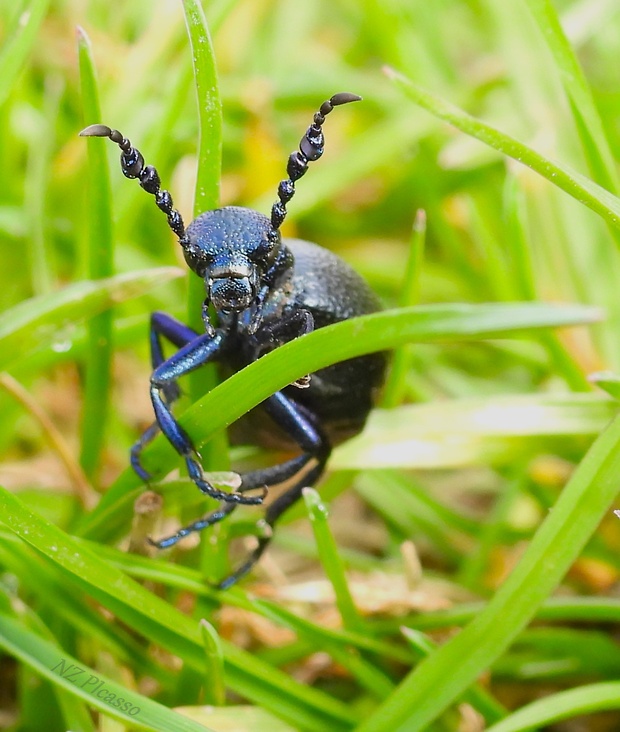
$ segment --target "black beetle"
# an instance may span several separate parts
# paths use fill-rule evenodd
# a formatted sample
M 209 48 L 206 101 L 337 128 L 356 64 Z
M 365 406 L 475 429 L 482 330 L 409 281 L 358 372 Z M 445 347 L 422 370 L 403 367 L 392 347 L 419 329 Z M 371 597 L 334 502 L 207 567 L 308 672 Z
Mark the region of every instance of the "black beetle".
M 169 192 L 161 189 L 158 173 L 119 131 L 98 124 L 87 127 L 79 135 L 108 137 L 121 148 L 121 165 L 124 176 L 138 179 L 142 188 L 152 195 L 178 239 L 188 266 L 204 280 L 207 295 L 202 310 L 205 331 L 200 334 L 165 313 L 157 312 L 151 316 L 150 338 L 152 359 L 151 394 L 156 420 L 131 450 L 131 465 L 144 482 L 150 479 L 139 460 L 142 449 L 160 429 L 185 461 L 189 476 L 202 492 L 222 502 L 219 509 L 183 528 L 174 535 L 151 543 L 160 548 L 169 547 L 191 532 L 201 530 L 223 519 L 240 504 L 261 504 L 270 486 L 288 482 L 288 489 L 266 507 L 266 527 L 256 549 L 238 569 L 218 585 L 226 589 L 251 569 L 268 545 L 274 523 L 301 495 L 302 487 L 314 485 L 323 472 L 333 446 L 361 431 L 384 377 L 386 357 L 381 353 L 350 359 L 303 378 L 268 398 L 242 419 L 250 426 L 251 440 L 257 444 L 301 449 L 301 454 L 275 466 L 242 474 L 240 487 L 233 493 L 217 490 L 208 482 L 192 441 L 173 416 L 170 406 L 179 395 L 178 378 L 213 360 L 235 372 L 278 346 L 322 326 L 378 310 L 379 302 L 364 280 L 336 255 L 312 243 L 296 239 L 281 239 L 279 229 L 287 213 L 286 205 L 294 195 L 296 182 L 305 174 L 309 162 L 320 158 L 324 150 L 323 123 L 334 107 L 360 100 L 356 94 L 338 93 L 324 103 L 287 163 L 288 178 L 278 184 L 278 201 L 273 205 L 270 218 L 248 208 L 229 206 L 202 213 L 186 228 Z M 180 349 L 169 359 L 164 356 L 162 337 Z M 214 327 L 209 313 L 210 303 L 218 316 Z M 261 495 L 246 495 L 260 489 Z

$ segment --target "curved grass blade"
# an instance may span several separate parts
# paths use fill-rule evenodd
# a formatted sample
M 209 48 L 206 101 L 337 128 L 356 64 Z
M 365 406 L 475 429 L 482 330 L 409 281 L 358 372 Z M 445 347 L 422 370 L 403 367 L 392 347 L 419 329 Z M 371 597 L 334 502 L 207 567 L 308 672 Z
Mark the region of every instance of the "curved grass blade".
M 381 312 L 342 322 L 320 329 L 276 349 L 232 376 L 193 405 L 179 420 L 197 446 L 205 443 L 218 431 L 232 423 L 267 397 L 304 375 L 341 361 L 367 353 L 391 349 L 407 342 L 429 342 L 508 337 L 538 329 L 594 322 L 599 316 L 598 309 L 585 306 L 558 306 L 533 303 L 482 305 L 441 305 L 421 306 Z M 134 472 L 127 468 L 107 492 L 96 509 L 81 522 L 80 533 L 91 538 L 102 538 L 119 529 L 110 519 L 110 508 L 129 491 L 141 484 Z M 155 477 L 163 475 L 175 465 L 179 457 L 160 434 L 144 451 L 144 467 Z
M 537 532 L 519 563 L 487 606 L 455 637 L 426 659 L 403 681 L 394 694 L 359 727 L 359 732 L 389 732 L 402 728 L 415 732 L 425 729 L 500 656 L 535 615 L 542 602 L 556 587 L 584 547 L 617 495 L 620 470 L 620 417 L 616 417 L 609 427 L 598 437 L 578 467 L 553 508 Z
M 619 184 L 615 161 L 588 83 L 579 63 L 565 35 L 556 11 L 550 0 L 525 0 L 525 4 L 534 18 L 554 58 L 576 122 L 577 130 L 581 138 L 584 152 L 594 179 L 611 191 L 618 192 Z
M 307 373 L 313 373 L 329 365 L 367 353 L 388 350 L 406 342 L 450 342 L 468 339 L 500 338 L 524 333 L 530 330 L 589 322 L 598 317 L 598 309 L 581 306 L 555 306 L 528 303 L 516 304 L 421 306 L 381 312 L 346 321 L 318 330 L 284 345 L 234 375 L 188 410 L 180 421 L 198 445 L 205 443 L 215 431 L 230 424 L 269 396 Z
M 516 139 L 477 119 L 438 97 L 424 90 L 402 75 L 391 69 L 385 69 L 386 73 L 414 103 L 460 130 L 498 151 L 529 167 L 580 202 L 599 214 L 609 226 L 615 229 L 620 228 L 620 199 L 601 186 L 566 165 L 552 161 Z
M 61 350 L 69 347 L 75 325 L 115 305 L 140 296 L 152 288 L 181 275 L 180 268 L 164 267 L 122 274 L 95 281 L 85 280 L 68 286 L 56 292 L 23 301 L 0 315 L 0 371 L 17 362 L 27 359 L 35 353 L 49 348 Z
M 208 728 L 182 716 L 158 703 L 142 695 L 128 689 L 102 675 L 100 671 L 87 667 L 80 661 L 70 656 L 63 650 L 24 627 L 14 619 L 0 613 L 0 647 L 29 667 L 36 673 L 67 692 L 78 697 L 105 715 L 126 723 L 133 729 L 155 730 L 165 732 L 209 732 Z
M 533 702 L 523 707 L 498 723 L 488 728 L 487 732 L 527 732 L 566 719 L 589 713 L 608 710 L 620 709 L 620 682 L 601 682 L 559 692 Z

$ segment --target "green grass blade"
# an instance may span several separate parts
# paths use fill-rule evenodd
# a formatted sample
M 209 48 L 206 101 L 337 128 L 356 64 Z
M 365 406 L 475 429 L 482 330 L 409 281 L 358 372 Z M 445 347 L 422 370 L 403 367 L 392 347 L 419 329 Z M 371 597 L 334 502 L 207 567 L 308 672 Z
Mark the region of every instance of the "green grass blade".
M 571 102 L 571 108 L 576 120 L 577 130 L 581 137 L 583 148 L 593 176 L 601 185 L 613 192 L 618 192 L 619 184 L 616 166 L 605 132 L 588 83 L 579 63 L 564 33 L 554 6 L 550 0 L 525 0 L 526 5 L 534 18 L 553 56 L 560 74 L 564 88 Z
M 523 707 L 498 723 L 488 728 L 487 732 L 527 732 L 566 719 L 585 714 L 607 710 L 620 709 L 620 682 L 602 682 L 583 686 L 556 693 L 535 701 Z
M 231 423 L 269 396 L 307 373 L 313 373 L 329 365 L 366 353 L 387 350 L 407 342 L 457 341 L 469 338 L 481 339 L 515 334 L 534 329 L 581 323 L 598 316 L 596 309 L 578 306 L 552 306 L 532 304 L 422 306 L 376 313 L 323 328 L 282 346 L 234 375 L 188 410 L 180 420 L 198 446 L 206 442 L 214 432 Z M 145 452 L 145 467 L 150 470 L 147 454 L 156 447 L 154 442 Z M 155 441 L 162 445 L 164 440 L 159 438 Z
M 105 606 L 127 625 L 148 639 L 182 658 L 192 668 L 204 674 L 205 665 L 203 641 L 198 623 L 150 592 L 99 556 L 96 551 L 85 546 L 26 508 L 20 500 L 4 489 L 0 489 L 0 516 L 10 530 L 35 548 L 50 561 L 62 569 L 66 577 Z M 225 669 L 227 684 L 236 693 L 258 702 L 279 716 L 303 729 L 345 730 L 351 727 L 355 719 L 345 705 L 314 689 L 306 687 L 284 673 L 229 643 L 222 642 L 225 658 Z
M 469 338 L 482 338 L 510 336 L 536 329 L 583 323 L 597 319 L 599 314 L 596 308 L 580 306 L 556 306 L 527 303 L 519 304 L 421 306 L 377 313 L 328 326 L 281 346 L 232 376 L 190 408 L 179 420 L 197 446 L 205 443 L 218 431 L 232 423 L 267 397 L 304 375 L 349 358 L 369 352 L 387 350 L 408 342 L 457 341 Z M 110 519 L 110 508 L 129 491 L 142 484 L 135 474 L 127 468 L 103 497 L 98 506 L 81 524 L 81 535 L 101 538 L 118 529 Z M 176 464 L 178 458 L 173 448 L 159 435 L 144 451 L 143 465 L 154 476 L 162 475 Z
M 49 0 L 32 0 L 23 6 L 15 16 L 13 28 L 9 29 L 4 46 L 0 54 L 0 106 L 4 103 L 8 96 L 36 41 L 39 28 L 47 11 Z
M 206 211 L 217 208 L 219 204 L 219 188 L 221 172 L 222 138 L 222 109 L 213 46 L 203 9 L 199 0 L 183 0 L 186 25 L 191 47 L 194 74 L 199 127 L 199 135 L 197 155 L 198 163 L 193 213 L 195 217 Z M 190 274 L 190 285 L 188 299 L 188 323 L 201 333 L 204 329 L 201 314 L 201 304 L 204 299 L 204 285 L 198 277 Z
M 612 598 L 594 597 L 551 597 L 545 601 L 536 614 L 536 619 L 558 622 L 589 622 L 614 623 L 620 621 L 620 601 Z M 434 611 L 411 617 L 406 620 L 406 626 L 424 630 L 433 630 L 466 624 L 478 615 L 485 606 L 481 603 L 467 603 L 447 610 Z
M 201 3 L 196 0 L 183 0 L 186 23 L 192 51 L 192 60 L 194 72 L 199 123 L 198 166 L 194 212 L 194 216 L 217 207 L 219 202 L 219 186 L 221 171 L 222 137 L 222 109 L 213 46 Z
M 474 682 L 476 678 L 498 658 L 533 617 L 543 601 L 556 587 L 595 530 L 617 495 L 617 478 L 620 473 L 620 417 L 616 417 L 609 427 L 596 440 L 575 472 L 549 515 L 540 527 L 518 565 L 483 611 L 459 634 L 418 666 L 400 685 L 396 692 L 359 728 L 359 732 L 391 732 L 404 726 L 410 732 L 423 729 Z
M 0 613 L 0 646 L 9 654 L 19 659 L 41 676 L 55 685 L 85 701 L 90 706 L 109 716 L 126 723 L 133 728 L 166 732 L 203 732 L 208 729 L 145 697 L 122 686 L 108 678 L 99 671 L 88 667 L 82 662 L 72 657 L 63 650 L 25 628 L 13 619 Z
M 589 379 L 590 382 L 606 392 L 616 400 L 620 400 L 620 375 L 610 371 L 603 371 L 590 374 Z
M 468 703 L 482 715 L 487 723 L 494 722 L 500 720 L 506 716 L 506 710 L 491 694 L 484 689 L 482 685 L 477 683 L 467 690 L 463 696 L 463 702 Z M 437 646 L 436 643 L 428 637 L 418 631 L 403 627 L 401 631 L 408 642 L 416 651 L 421 657 L 426 657 L 436 650 Z
M 305 637 L 311 643 L 331 648 L 339 645 L 343 647 L 353 646 L 360 650 L 382 655 L 404 664 L 411 663 L 412 657 L 408 651 L 399 646 L 378 640 L 366 632 L 357 633 L 329 628 L 317 624 L 274 602 L 249 598 L 240 588 L 233 588 L 226 593 L 226 604 L 254 612 Z M 155 559 L 137 557 L 103 545 L 92 545 L 100 555 L 131 576 L 155 582 L 216 600 L 224 596 L 205 584 L 203 575 L 196 570 Z M 93 544 L 87 540 L 82 540 L 87 545 Z
M 199 0 L 183 0 L 186 25 L 192 51 L 192 62 L 194 73 L 199 126 L 199 136 L 197 156 L 198 164 L 194 204 L 194 217 L 218 207 L 221 171 L 222 143 L 222 109 L 214 50 L 205 15 Z M 205 296 L 204 282 L 191 272 L 188 293 L 187 322 L 199 332 L 203 332 L 202 306 Z M 215 436 L 213 444 L 207 446 L 202 455 L 205 466 L 211 469 L 229 469 L 227 436 L 223 430 Z M 218 382 L 217 369 L 210 364 L 204 371 L 189 375 L 189 392 L 191 396 L 198 397 L 213 388 Z
M 224 656 L 221 642 L 216 630 L 207 620 L 201 619 L 200 624 L 205 651 L 206 663 L 206 677 L 208 681 L 204 686 L 204 690 L 205 698 L 204 703 L 216 706 L 222 706 L 225 702 L 224 663 Z
M 62 85 L 59 79 L 53 77 L 46 80 L 43 112 L 38 121 L 37 132 L 30 136 L 29 141 L 28 159 L 24 183 L 24 213 L 27 220 L 29 231 L 26 242 L 28 262 L 31 270 L 32 291 L 36 296 L 54 291 L 56 278 L 54 270 L 55 259 L 52 246 L 48 212 L 48 204 L 52 187 L 53 154 L 56 142 L 55 135 L 59 119 L 59 111 L 62 92 Z
M 106 310 L 89 320 L 87 327 L 88 344 L 84 378 L 84 397 L 81 424 L 81 447 L 80 462 L 86 474 L 92 478 L 99 464 L 105 435 L 111 380 L 112 342 L 113 317 L 111 310 Z M 88 180 L 90 192 L 86 215 L 87 223 L 86 269 L 89 279 L 96 280 L 109 277 L 113 274 L 113 233 L 110 184 L 105 146 L 106 140 L 91 138 L 86 140 L 88 148 Z M 89 40 L 82 28 L 78 30 L 78 54 L 80 75 L 83 123 L 85 127 L 100 122 L 101 114 L 94 61 Z
M 540 452 L 541 438 L 574 435 L 597 436 L 617 411 L 616 401 L 594 394 L 556 394 L 499 396 L 491 398 L 465 398 L 425 404 L 406 405 L 390 410 L 373 410 L 363 433 L 336 448 L 329 466 L 338 469 L 352 469 L 404 468 L 419 469 L 453 468 L 466 465 L 509 464 L 519 457 Z
M 131 663 L 133 668 L 163 683 L 168 673 L 156 665 L 148 656 L 143 645 L 123 629 L 113 626 L 93 608 L 86 603 L 84 594 L 64 585 L 61 571 L 38 557 L 33 556 L 34 552 L 14 535 L 10 534 L 0 544 L 0 559 L 5 567 L 21 578 L 25 586 L 34 594 L 42 598 L 43 607 L 53 606 L 55 612 L 70 626 L 92 640 L 96 639 L 124 663 Z
M 328 524 L 328 509 L 316 490 L 304 488 L 303 495 L 317 545 L 320 562 L 330 581 L 335 593 L 337 605 L 345 628 L 351 631 L 362 631 L 363 623 L 351 596 L 344 571 L 344 567 L 338 552 L 337 546 Z
M 424 210 L 418 210 L 416 214 L 409 243 L 408 255 L 402 287 L 398 304 L 403 307 L 416 305 L 419 301 L 420 277 L 423 261 L 426 233 L 426 216 Z M 382 406 L 387 408 L 397 406 L 402 400 L 405 392 L 407 375 L 411 364 L 411 352 L 405 345 L 394 350 L 387 380 L 383 391 Z
M 388 68 L 385 72 L 411 100 L 434 115 L 489 146 L 527 166 L 583 204 L 599 214 L 612 229 L 620 228 L 620 200 L 608 191 L 591 180 L 566 165 L 552 161 L 514 138 L 475 118 L 440 98 L 424 90 L 403 76 Z
M 85 280 L 68 286 L 59 291 L 27 300 L 0 314 L 0 369 L 5 369 L 13 363 L 22 361 L 37 352 L 47 349 L 62 350 L 69 347 L 75 325 L 117 304 L 139 297 L 152 288 L 183 274 L 178 268 L 163 267 L 123 274 L 96 281 Z

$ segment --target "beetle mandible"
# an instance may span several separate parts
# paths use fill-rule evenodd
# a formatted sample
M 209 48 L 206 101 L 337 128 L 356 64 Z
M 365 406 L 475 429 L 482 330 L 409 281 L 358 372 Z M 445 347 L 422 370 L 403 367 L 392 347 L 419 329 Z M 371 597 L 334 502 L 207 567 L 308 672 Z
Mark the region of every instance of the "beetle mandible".
M 214 360 L 235 372 L 281 344 L 329 324 L 376 311 L 381 305 L 365 281 L 335 254 L 315 244 L 297 239 L 282 239 L 279 230 L 287 214 L 287 204 L 295 194 L 295 184 L 306 172 L 309 162 L 320 159 L 324 149 L 323 125 L 332 108 L 362 99 L 351 93 L 338 93 L 323 103 L 287 164 L 287 179 L 280 182 L 270 218 L 249 208 L 228 206 L 204 212 L 186 228 L 168 190 L 162 190 L 158 173 L 119 131 L 97 123 L 82 130 L 80 136 L 107 137 L 121 148 L 121 170 L 126 177 L 138 179 L 142 188 L 155 197 L 156 205 L 166 214 L 169 226 L 178 239 L 189 268 L 204 280 L 206 296 L 202 309 L 204 332 L 199 333 L 165 313 L 156 312 L 151 315 L 150 336 L 152 371 L 150 390 L 156 421 L 130 450 L 131 467 L 147 483 L 150 477 L 139 461 L 142 450 L 160 429 L 185 461 L 189 477 L 203 493 L 221 502 L 219 508 L 168 537 L 152 542 L 158 548 L 170 547 L 189 534 L 219 522 L 240 505 L 261 504 L 270 487 L 287 482 L 287 489 L 266 507 L 265 520 L 267 528 L 245 562 L 217 585 L 226 589 L 251 570 L 268 545 L 275 522 L 300 497 L 303 487 L 315 485 L 323 472 L 333 446 L 361 431 L 384 378 L 386 359 L 384 353 L 365 355 L 336 364 L 303 378 L 269 397 L 242 419 L 249 425 L 253 442 L 266 446 L 293 447 L 301 453 L 278 465 L 242 474 L 240 487 L 232 493 L 216 489 L 207 479 L 191 439 L 172 414 L 171 407 L 179 395 L 178 378 Z M 163 338 L 180 349 L 169 358 L 164 357 Z M 213 325 L 208 306 L 212 305 L 218 320 Z

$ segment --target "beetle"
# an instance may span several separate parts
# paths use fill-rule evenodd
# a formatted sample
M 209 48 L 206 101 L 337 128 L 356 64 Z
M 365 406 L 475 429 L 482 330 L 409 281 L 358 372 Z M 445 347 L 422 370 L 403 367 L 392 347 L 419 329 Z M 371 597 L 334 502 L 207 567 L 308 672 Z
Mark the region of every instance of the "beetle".
M 216 361 L 234 373 L 278 346 L 321 327 L 380 309 L 380 302 L 363 278 L 339 257 L 316 244 L 298 239 L 283 239 L 279 233 L 297 182 L 306 172 L 309 162 L 318 160 L 324 152 L 323 124 L 327 115 L 338 106 L 361 100 L 361 96 L 339 92 L 323 103 L 287 164 L 287 178 L 280 182 L 270 217 L 248 208 L 227 206 L 202 213 L 186 227 L 167 190 L 162 189 L 158 173 L 119 131 L 97 123 L 82 130 L 80 136 L 107 137 L 121 148 L 121 170 L 127 178 L 136 179 L 167 217 L 168 225 L 177 237 L 189 268 L 204 281 L 206 296 L 202 308 L 203 332 L 199 333 L 164 312 L 152 313 L 150 325 L 152 371 L 150 393 L 156 420 L 130 450 L 131 467 L 147 484 L 150 477 L 139 461 L 143 448 L 160 430 L 185 461 L 189 477 L 201 492 L 221 503 L 218 509 L 152 544 L 163 550 L 193 532 L 198 532 L 222 520 L 240 505 L 261 505 L 271 487 L 287 482 L 286 490 L 267 506 L 264 519 L 266 526 L 254 551 L 236 570 L 217 585 L 224 590 L 248 573 L 265 551 L 277 520 L 301 495 L 303 487 L 315 485 L 323 473 L 333 446 L 361 431 L 383 381 L 387 358 L 380 352 L 343 361 L 302 378 L 272 395 L 241 419 L 253 443 L 295 449 L 298 454 L 276 465 L 242 474 L 240 485 L 233 493 L 216 489 L 209 481 L 192 440 L 173 415 L 171 408 L 180 393 L 177 379 L 209 362 Z M 164 338 L 179 350 L 166 359 L 163 347 Z M 217 316 L 212 323 L 210 305 Z

